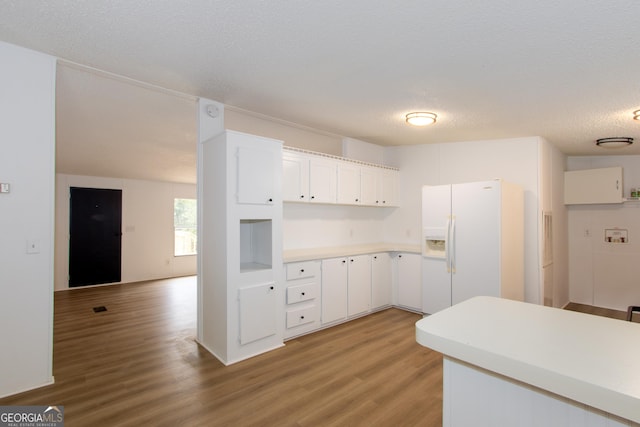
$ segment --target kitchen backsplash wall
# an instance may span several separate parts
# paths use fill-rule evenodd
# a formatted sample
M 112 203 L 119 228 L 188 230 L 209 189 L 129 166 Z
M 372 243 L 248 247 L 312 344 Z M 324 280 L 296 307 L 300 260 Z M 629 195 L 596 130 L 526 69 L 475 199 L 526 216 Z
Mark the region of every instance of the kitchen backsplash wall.
M 384 242 L 384 236 L 385 220 L 395 208 L 386 208 L 334 205 L 307 204 L 297 203 L 285 203 L 283 210 L 283 250 L 304 249 L 318 247 L 348 246 Z

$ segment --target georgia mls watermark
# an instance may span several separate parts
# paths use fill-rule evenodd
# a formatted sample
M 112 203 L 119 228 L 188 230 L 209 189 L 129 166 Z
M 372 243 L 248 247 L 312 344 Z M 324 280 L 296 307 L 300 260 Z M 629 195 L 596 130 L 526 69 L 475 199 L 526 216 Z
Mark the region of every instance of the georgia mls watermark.
M 64 427 L 64 406 L 0 406 L 0 427 Z

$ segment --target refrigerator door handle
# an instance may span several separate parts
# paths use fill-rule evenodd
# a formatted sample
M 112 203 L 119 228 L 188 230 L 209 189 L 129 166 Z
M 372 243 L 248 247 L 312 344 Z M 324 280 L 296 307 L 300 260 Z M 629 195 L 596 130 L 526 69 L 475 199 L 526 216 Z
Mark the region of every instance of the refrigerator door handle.
M 451 238 L 451 216 L 448 216 L 447 220 L 445 240 L 445 258 L 447 273 L 451 272 L 450 246 Z
M 455 234 L 456 222 L 455 215 L 452 215 L 451 221 L 451 225 L 449 239 L 449 251 L 450 267 L 451 273 L 456 273 L 455 246 Z

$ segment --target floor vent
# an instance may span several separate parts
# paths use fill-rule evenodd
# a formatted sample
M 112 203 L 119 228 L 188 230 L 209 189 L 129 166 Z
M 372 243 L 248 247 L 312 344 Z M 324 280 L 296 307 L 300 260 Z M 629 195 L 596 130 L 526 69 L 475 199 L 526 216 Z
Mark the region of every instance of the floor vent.
M 95 313 L 107 311 L 107 308 L 104 306 L 97 306 L 99 307 L 94 307 L 93 310 Z

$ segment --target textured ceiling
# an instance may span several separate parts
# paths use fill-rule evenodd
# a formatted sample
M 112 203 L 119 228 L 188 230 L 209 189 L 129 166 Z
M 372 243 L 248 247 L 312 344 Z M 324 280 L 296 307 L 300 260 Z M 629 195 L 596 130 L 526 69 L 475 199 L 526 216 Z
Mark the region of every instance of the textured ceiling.
M 216 1 L 204 0 L 159 2 L 150 0 L 64 1 L 4 0 L 0 2 L 0 39 L 94 68 L 188 94 L 209 98 L 240 108 L 334 133 L 383 145 L 397 145 L 541 135 L 570 155 L 609 154 L 640 154 L 640 123 L 631 120 L 631 112 L 640 108 L 640 55 L 635 30 L 640 13 L 638 0 L 576 0 L 524 2 L 486 0 L 375 2 L 360 0 L 295 1 L 273 0 Z M 405 113 L 416 110 L 434 111 L 439 117 L 437 125 L 426 128 L 410 128 L 402 122 Z M 594 139 L 613 136 L 630 136 L 639 139 L 634 146 L 614 151 L 594 147 Z

